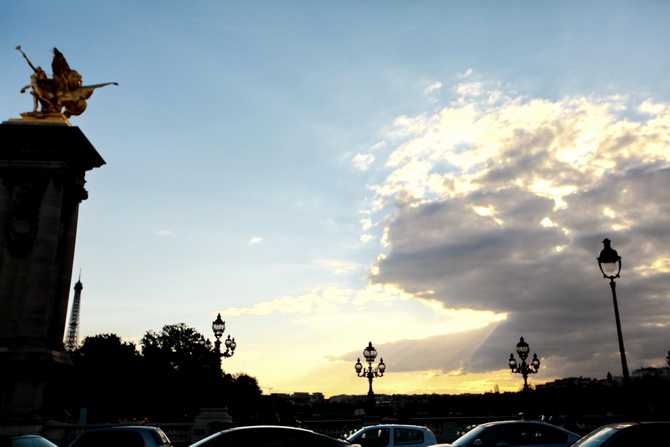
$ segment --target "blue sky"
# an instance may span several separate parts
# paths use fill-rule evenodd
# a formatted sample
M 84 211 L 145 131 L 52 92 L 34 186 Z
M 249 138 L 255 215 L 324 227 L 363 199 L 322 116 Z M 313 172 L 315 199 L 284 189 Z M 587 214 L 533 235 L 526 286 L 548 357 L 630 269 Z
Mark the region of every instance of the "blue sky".
M 220 311 L 239 349 L 223 368 L 256 376 L 265 392 L 366 393 L 366 383 L 354 375 L 353 363 L 370 340 L 388 365 L 387 374 L 374 385 L 378 393 L 459 392 L 518 389 L 521 381 L 506 370 L 508 355 L 523 335 L 543 362 L 537 382 L 570 376 L 603 377 L 621 372 L 609 289 L 594 260 L 607 236 L 625 260 L 617 290 L 630 368 L 661 365 L 668 350 L 670 263 L 668 205 L 670 118 L 670 5 L 661 1 L 526 2 L 462 1 L 275 1 L 15 2 L 0 3 L 0 111 L 4 121 L 32 108 L 31 97 L 19 93 L 32 73 L 15 47 L 20 44 L 36 66 L 50 67 L 52 47 L 57 47 L 88 84 L 113 81 L 120 84 L 95 91 L 84 114 L 73 118 L 108 164 L 87 174 L 88 201 L 82 202 L 74 273 L 84 281 L 80 336 L 112 332 L 137 342 L 146 331 L 181 321 L 210 336 L 210 323 Z

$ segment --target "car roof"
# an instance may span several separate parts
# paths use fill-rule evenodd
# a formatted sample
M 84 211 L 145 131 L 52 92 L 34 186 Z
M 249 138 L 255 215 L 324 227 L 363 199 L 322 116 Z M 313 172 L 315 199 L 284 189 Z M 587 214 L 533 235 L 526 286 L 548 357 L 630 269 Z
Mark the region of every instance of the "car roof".
M 289 426 L 273 425 L 254 425 L 252 426 L 245 426 L 235 427 L 220 431 L 220 432 L 227 432 L 243 430 L 252 429 L 256 429 L 260 428 L 265 429 L 283 429 L 298 430 L 317 434 L 321 434 L 311 430 L 298 427 Z
M 38 438 L 42 438 L 42 436 L 38 435 L 29 434 L 23 435 L 12 435 L 2 434 L 4 435 L 0 435 L 0 439 L 17 439 Z
M 639 422 L 620 422 L 608 424 L 602 427 L 608 427 L 618 429 L 622 429 L 627 428 L 632 426 L 645 425 L 670 425 L 670 422 L 666 421 L 641 421 Z
M 547 425 L 556 426 L 554 425 L 544 421 L 536 420 L 505 420 L 503 421 L 493 421 L 480 424 L 477 425 L 480 426 L 487 426 L 503 424 L 515 424 L 524 423 Z
M 533 424 L 553 427 L 564 432 L 573 434 L 579 436 L 578 434 L 559 426 L 549 423 L 545 421 L 537 420 L 505 420 L 503 421 L 495 421 L 479 424 L 474 428 L 481 427 L 487 427 L 504 424 Z
M 118 426 L 102 427 L 87 429 L 86 432 L 100 431 L 115 430 L 128 430 L 143 431 L 160 430 L 159 427 L 140 425 L 142 426 Z

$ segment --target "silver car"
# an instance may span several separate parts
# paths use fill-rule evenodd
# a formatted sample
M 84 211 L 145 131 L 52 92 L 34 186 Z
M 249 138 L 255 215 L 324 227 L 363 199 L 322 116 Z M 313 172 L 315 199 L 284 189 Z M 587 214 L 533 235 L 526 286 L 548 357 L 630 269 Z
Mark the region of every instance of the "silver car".
M 594 430 L 575 443 L 573 447 L 621 447 L 636 446 L 667 445 L 670 435 L 670 422 L 628 422 L 605 425 Z
M 516 447 L 569 447 L 581 437 L 577 434 L 545 422 L 533 421 L 502 421 L 486 423 L 479 425 L 450 444 L 439 444 L 435 446 L 448 447 L 493 447 L 497 446 Z

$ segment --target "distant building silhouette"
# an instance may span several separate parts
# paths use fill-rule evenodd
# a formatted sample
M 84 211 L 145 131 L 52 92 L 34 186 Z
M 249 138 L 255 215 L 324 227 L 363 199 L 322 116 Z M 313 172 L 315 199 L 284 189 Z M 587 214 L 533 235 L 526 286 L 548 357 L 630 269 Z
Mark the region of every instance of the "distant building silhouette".
M 633 371 L 632 375 L 634 378 L 653 377 L 658 377 L 666 380 L 670 380 L 670 367 L 643 367 Z
M 79 327 L 79 319 L 81 295 L 83 287 L 81 280 L 81 272 L 79 278 L 74 287 L 74 297 L 71 309 L 67 334 L 65 342 L 65 349 L 70 352 L 76 350 L 78 346 L 79 336 L 78 325 Z

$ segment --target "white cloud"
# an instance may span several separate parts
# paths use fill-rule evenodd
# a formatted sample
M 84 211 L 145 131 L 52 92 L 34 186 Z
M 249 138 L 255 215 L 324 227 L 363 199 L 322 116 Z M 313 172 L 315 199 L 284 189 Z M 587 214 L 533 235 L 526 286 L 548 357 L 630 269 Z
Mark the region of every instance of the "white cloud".
M 153 233 L 159 236 L 168 237 L 177 237 L 177 234 L 172 231 L 168 230 L 157 230 Z
M 260 243 L 264 240 L 262 239 L 264 238 L 256 236 L 258 237 L 252 237 L 248 242 L 249 245 L 255 245 Z
M 369 169 L 371 165 L 375 160 L 375 156 L 372 154 L 358 154 L 353 158 L 354 166 L 358 169 L 364 171 Z
M 353 270 L 360 268 L 358 264 L 350 262 L 335 260 L 318 260 L 317 263 L 332 271 L 336 274 L 341 274 Z
M 360 241 L 364 243 L 367 243 L 375 239 L 375 236 L 371 234 L 367 233 L 360 235 Z
M 461 84 L 456 88 L 457 93 L 462 96 L 471 96 L 475 97 L 483 95 L 484 90 L 484 85 L 480 82 L 470 82 L 472 83 Z
M 442 83 L 438 81 L 436 81 L 428 85 L 424 90 L 424 94 L 429 94 L 439 90 L 442 88 Z
M 473 75 L 474 71 L 472 68 L 468 68 L 465 72 L 457 75 L 458 78 L 467 78 Z

